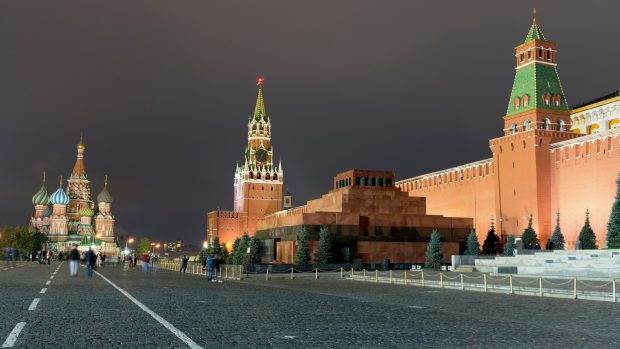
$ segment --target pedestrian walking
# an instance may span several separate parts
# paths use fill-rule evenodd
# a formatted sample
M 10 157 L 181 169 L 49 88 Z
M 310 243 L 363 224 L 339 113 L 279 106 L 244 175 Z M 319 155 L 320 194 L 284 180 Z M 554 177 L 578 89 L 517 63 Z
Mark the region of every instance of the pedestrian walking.
M 97 268 L 101 267 L 102 261 L 101 255 L 99 252 L 96 256 L 96 266 Z
M 91 276 L 92 278 L 94 266 L 95 268 L 96 258 L 95 254 L 92 249 L 89 246 L 89 250 L 85 253 L 85 261 L 87 265 L 87 273 L 90 278 Z
M 70 276 L 75 277 L 77 276 L 78 262 L 80 259 L 80 255 L 76 244 L 73 244 L 69 256 L 69 262 Z
M 213 274 L 215 268 L 215 264 L 216 264 L 214 255 L 211 253 L 207 258 L 208 279 L 208 280 L 213 282 L 217 281 L 215 279 L 214 281 Z
M 181 265 L 180 272 L 185 273 L 186 271 L 189 258 L 185 255 L 183 255 L 183 257 L 181 261 Z
M 106 258 L 106 254 L 104 252 L 101 256 L 101 261 L 102 263 L 100 264 L 105 265 Z
M 141 256 L 142 266 L 142 272 L 145 272 L 145 274 L 148 270 L 149 262 L 150 258 L 148 254 L 145 254 Z

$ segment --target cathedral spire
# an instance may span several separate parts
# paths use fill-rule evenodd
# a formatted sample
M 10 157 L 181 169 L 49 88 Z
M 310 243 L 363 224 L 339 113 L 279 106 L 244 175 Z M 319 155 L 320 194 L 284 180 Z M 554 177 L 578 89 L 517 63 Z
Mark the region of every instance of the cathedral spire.
M 262 87 L 264 79 L 265 78 L 259 77 L 257 80 L 258 91 L 256 104 L 254 114 L 254 116 L 253 116 L 255 120 L 261 120 L 267 121 L 267 117 L 263 99 Z
M 77 145 L 77 158 L 73 170 L 71 174 L 71 178 L 86 178 L 86 172 L 84 162 L 83 160 L 85 147 L 83 139 L 83 134 L 81 134 L 79 143 Z
M 536 20 L 536 9 L 533 9 L 532 14 L 532 24 L 524 42 L 525 43 L 527 43 L 534 40 L 545 41 L 547 41 L 546 40 Z

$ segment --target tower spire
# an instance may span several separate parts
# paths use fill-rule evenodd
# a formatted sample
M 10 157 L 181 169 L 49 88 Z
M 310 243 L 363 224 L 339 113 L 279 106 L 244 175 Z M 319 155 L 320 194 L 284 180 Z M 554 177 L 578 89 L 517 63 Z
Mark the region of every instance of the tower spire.
M 259 77 L 258 79 L 257 77 L 257 84 L 258 88 L 257 99 L 254 114 L 254 119 L 259 120 L 263 119 L 263 120 L 267 121 L 266 111 L 265 108 L 263 98 L 262 87 L 264 79 L 263 77 Z
M 45 185 L 46 179 L 46 171 L 43 171 L 42 180 L 42 185 Z
M 86 172 L 84 163 L 83 159 L 84 155 L 85 145 L 83 139 L 83 132 L 80 135 L 80 140 L 77 146 L 77 158 L 73 170 L 71 174 L 71 178 L 81 178 L 86 179 Z

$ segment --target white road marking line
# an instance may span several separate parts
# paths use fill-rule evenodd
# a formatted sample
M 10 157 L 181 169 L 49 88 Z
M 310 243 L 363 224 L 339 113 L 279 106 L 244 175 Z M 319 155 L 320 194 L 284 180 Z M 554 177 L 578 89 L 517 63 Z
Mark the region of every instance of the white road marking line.
M 36 308 L 40 300 L 40 298 L 35 298 L 32 302 L 28 309 L 30 311 L 34 311 Z
M 188 345 L 191 349 L 205 349 L 197 344 L 184 333 L 177 328 L 162 317 L 151 310 L 135 298 L 130 294 L 118 286 L 98 272 L 96 270 L 95 273 L 125 296 L 145 312 L 150 315 L 178 338 Z
M 9 269 L 7 268 L 2 269 L 5 271 Z
M 44 294 L 47 290 L 47 288 L 42 288 L 40 292 L 42 294 Z
M 17 324 L 16 325 L 9 335 L 5 341 L 2 346 L 3 348 L 12 347 L 13 347 L 21 331 L 26 324 L 26 322 L 21 322 Z
M 285 335 L 284 338 L 287 339 L 293 339 L 297 337 L 295 336 Z
M 53 274 L 51 277 L 50 275 L 50 279 L 53 279 L 54 278 Z
M 48 280 L 46 283 L 46 285 L 50 285 L 51 281 L 52 280 Z
M 424 309 L 426 308 L 422 306 L 412 305 L 414 306 L 409 306 L 409 308 L 416 309 Z

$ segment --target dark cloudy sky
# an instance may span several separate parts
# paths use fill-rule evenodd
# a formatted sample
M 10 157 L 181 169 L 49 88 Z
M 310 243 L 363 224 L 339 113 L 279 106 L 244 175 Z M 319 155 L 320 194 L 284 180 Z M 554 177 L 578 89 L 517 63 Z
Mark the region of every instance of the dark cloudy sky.
M 0 224 L 25 224 L 32 209 L 30 199 L 39 186 L 41 171 L 49 173 L 48 190 L 55 190 L 58 175 L 68 176 L 75 160 L 75 145 L 82 130 L 86 140 L 86 165 L 94 196 L 100 191 L 104 174 L 109 174 L 119 232 L 165 239 L 179 237 L 195 244 L 203 240 L 207 210 L 232 208 L 232 185 L 235 162 L 241 160 L 246 143 L 247 119 L 254 109 L 257 75 L 265 76 L 264 91 L 267 111 L 272 120 L 275 155 L 283 161 L 286 183 L 298 205 L 329 190 L 334 173 L 352 168 L 392 169 L 401 179 L 489 157 L 488 140 L 500 134 L 514 75 L 514 47 L 522 42 L 531 24 L 531 8 L 538 8 L 538 21 L 548 39 L 558 42 L 558 70 L 570 105 L 619 89 L 618 1 L 283 1 L 11 1 L 0 1 Z

